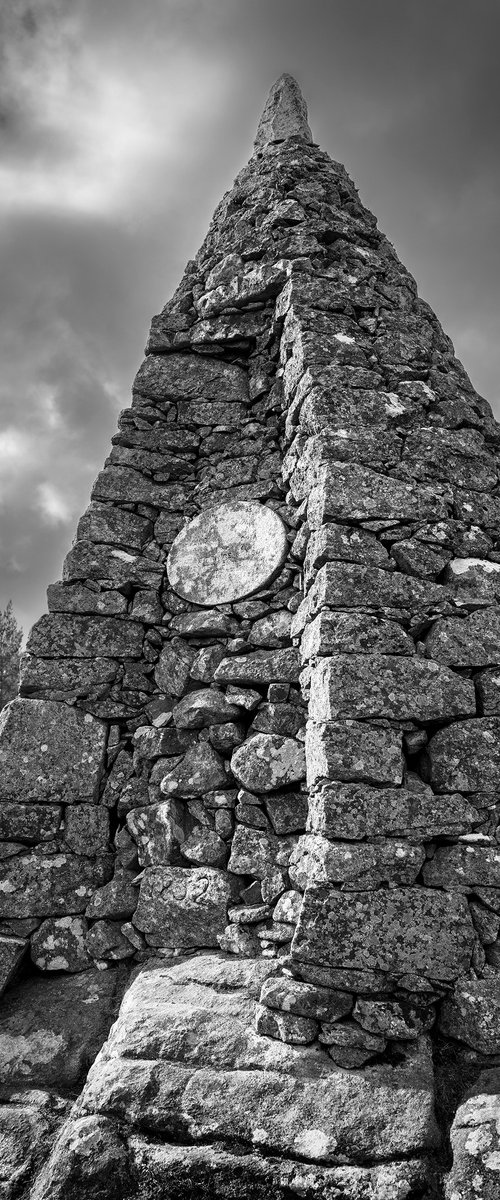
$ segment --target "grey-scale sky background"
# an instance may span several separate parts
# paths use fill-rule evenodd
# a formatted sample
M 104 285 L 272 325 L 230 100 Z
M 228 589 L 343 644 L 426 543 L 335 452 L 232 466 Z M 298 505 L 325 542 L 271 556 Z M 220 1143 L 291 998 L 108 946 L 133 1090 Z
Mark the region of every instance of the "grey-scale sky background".
M 108 448 L 119 410 L 128 404 L 132 379 L 141 360 L 150 318 L 172 293 L 188 259 L 199 247 L 216 204 L 250 154 L 255 129 L 271 83 L 285 70 L 295 75 L 304 91 L 314 138 L 336 159 L 344 162 L 360 193 L 439 316 L 475 384 L 500 416 L 498 312 L 500 295 L 499 0 L 0 0 L 0 609 L 11 596 L 25 630 L 45 609 L 45 586 L 60 576 L 62 561 Z

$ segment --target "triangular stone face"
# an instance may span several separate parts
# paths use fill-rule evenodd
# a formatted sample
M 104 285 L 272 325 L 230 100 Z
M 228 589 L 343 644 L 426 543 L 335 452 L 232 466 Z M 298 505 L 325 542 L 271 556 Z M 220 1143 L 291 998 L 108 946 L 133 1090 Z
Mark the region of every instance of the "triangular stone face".
M 468 1082 L 500 1049 L 500 875 L 496 838 L 500 756 L 500 507 L 497 454 L 500 430 L 454 355 L 453 346 L 344 171 L 312 142 L 304 101 L 294 80 L 284 75 L 272 89 L 257 133 L 256 152 L 216 211 L 206 239 L 171 301 L 153 321 L 145 360 L 64 568 L 63 581 L 49 588 L 49 610 L 30 634 L 19 699 L 2 713 L 0 820 L 7 851 L 0 910 L 6 982 L 28 944 L 37 969 L 75 971 L 189 955 L 184 964 L 151 965 L 127 995 L 118 1023 L 89 1080 L 78 1119 L 102 1141 L 84 1169 L 75 1127 L 69 1124 L 36 1194 L 75 1200 L 113 1163 L 120 1196 L 150 1198 L 153 1179 L 175 1178 L 179 1194 L 202 1195 L 209 1162 L 223 1189 L 240 1179 L 235 1145 L 245 1158 L 246 1195 L 307 1194 L 365 1200 L 432 1195 L 433 1155 L 438 1146 L 430 1039 L 438 1029 L 445 1064 L 451 1036 Z

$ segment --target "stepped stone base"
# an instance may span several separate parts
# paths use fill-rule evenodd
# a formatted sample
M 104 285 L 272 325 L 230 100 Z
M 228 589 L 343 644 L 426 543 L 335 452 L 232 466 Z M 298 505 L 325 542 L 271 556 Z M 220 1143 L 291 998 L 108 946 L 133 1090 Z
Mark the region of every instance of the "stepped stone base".
M 410 1194 L 401 1187 L 409 1178 L 422 1183 L 430 1169 L 427 1160 L 440 1145 L 433 1104 L 433 1074 L 428 1039 L 406 1044 L 397 1064 L 371 1067 L 363 1072 L 339 1070 L 321 1047 L 291 1046 L 262 1036 L 255 1032 L 255 1001 L 264 979 L 276 969 L 268 962 L 205 954 L 167 965 L 157 960 L 139 973 L 125 995 L 116 1023 L 88 1075 L 86 1085 L 33 1192 L 33 1200 L 98 1196 L 104 1169 L 121 1179 L 119 1197 L 271 1195 L 396 1199 Z M 245 1178 L 245 1192 L 237 1191 L 240 1179 Z

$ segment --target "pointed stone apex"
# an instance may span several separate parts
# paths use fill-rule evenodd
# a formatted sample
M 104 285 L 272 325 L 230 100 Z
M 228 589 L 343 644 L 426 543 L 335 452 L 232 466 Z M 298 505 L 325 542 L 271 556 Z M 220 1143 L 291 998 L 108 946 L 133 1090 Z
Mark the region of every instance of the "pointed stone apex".
M 254 144 L 256 152 L 262 152 L 272 143 L 281 141 L 292 136 L 297 136 L 309 143 L 313 142 L 312 134 L 308 124 L 306 104 L 296 80 L 290 74 L 283 74 L 271 88 L 258 128 Z

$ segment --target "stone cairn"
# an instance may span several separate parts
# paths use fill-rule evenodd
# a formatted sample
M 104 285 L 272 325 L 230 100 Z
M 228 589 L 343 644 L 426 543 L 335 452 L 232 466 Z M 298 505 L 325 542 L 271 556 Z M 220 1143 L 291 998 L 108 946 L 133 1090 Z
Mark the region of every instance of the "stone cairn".
M 7 985 L 27 951 L 39 971 L 78 972 L 123 961 L 176 960 L 212 949 L 242 964 L 266 962 L 254 1028 L 263 1040 L 314 1048 L 315 1061 L 341 1070 L 349 1081 L 404 1061 L 414 1078 L 429 1070 L 431 1035 L 461 1043 L 496 1066 L 500 1050 L 500 853 L 497 830 L 500 771 L 500 546 L 499 427 L 455 356 L 449 340 L 344 171 L 313 143 L 302 94 L 287 75 L 271 91 L 256 137 L 255 153 L 215 212 L 206 240 L 165 309 L 153 320 L 146 355 L 62 574 L 29 638 L 19 697 L 2 712 L 0 798 L 3 875 L 0 891 L 2 980 Z M 352 1180 L 343 1192 L 311 1194 L 357 1197 Z M 387 1181 L 379 1200 L 411 1193 L 390 1190 Z

